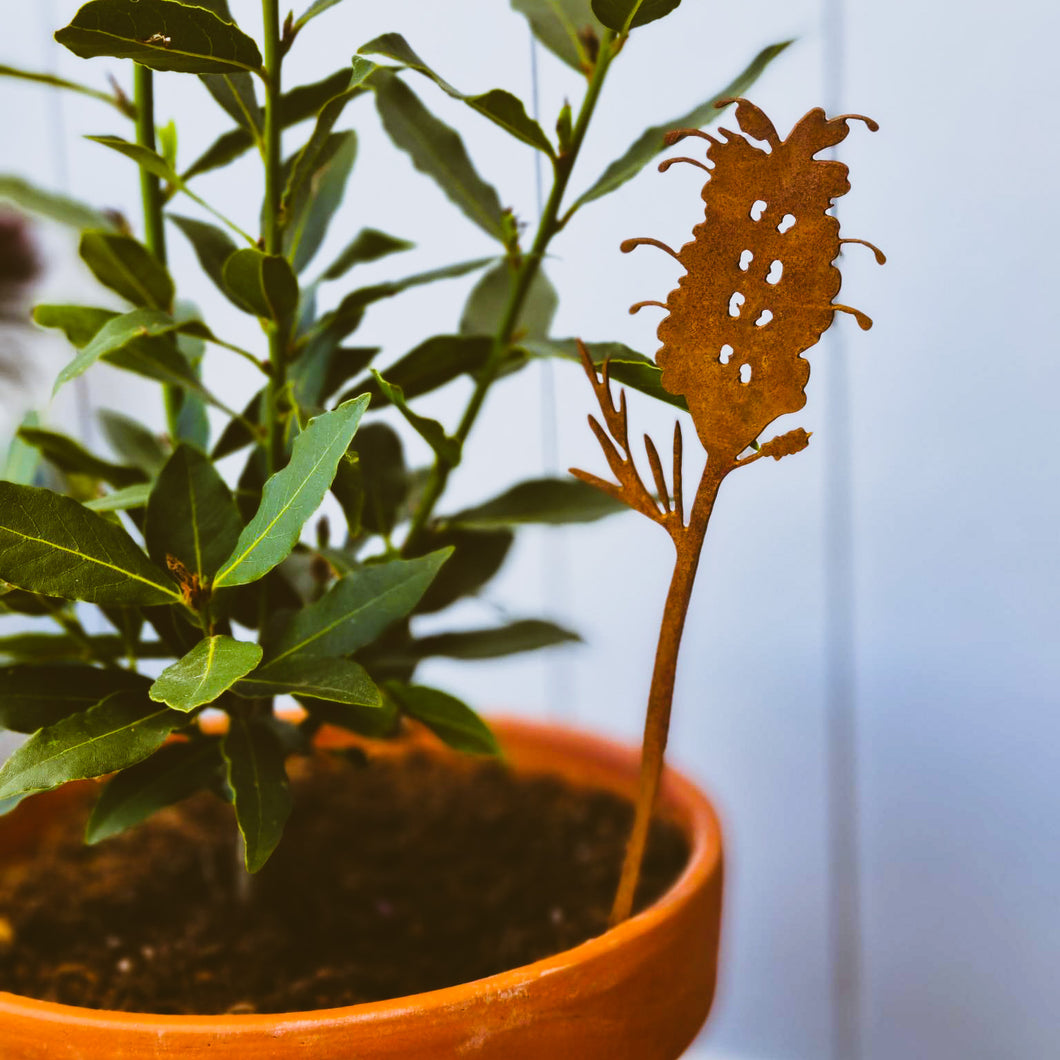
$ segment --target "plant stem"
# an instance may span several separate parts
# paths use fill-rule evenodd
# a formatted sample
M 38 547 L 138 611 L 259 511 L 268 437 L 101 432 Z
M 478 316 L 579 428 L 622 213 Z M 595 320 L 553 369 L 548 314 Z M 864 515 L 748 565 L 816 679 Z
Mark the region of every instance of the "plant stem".
M 163 208 L 164 200 L 159 177 L 139 167 L 145 246 L 164 267 L 167 260 Z M 134 62 L 134 97 L 136 109 L 136 142 L 152 151 L 156 150 L 153 91 L 153 70 Z M 179 388 L 167 384 L 163 390 L 168 432 L 173 439 L 178 438 L 178 419 L 183 396 Z
M 265 77 L 264 155 L 265 173 L 265 197 L 263 241 L 266 254 L 283 254 L 281 206 L 282 186 L 281 143 L 282 135 L 278 104 L 280 98 L 282 57 L 278 0 L 262 0 L 264 31 L 263 45 Z M 269 475 L 282 468 L 285 453 L 283 424 L 279 412 L 279 402 L 286 386 L 287 352 L 291 321 L 272 323 L 268 330 L 270 374 L 266 393 L 265 410 L 268 435 L 266 447 Z
M 610 925 L 614 926 L 630 917 L 639 878 L 662 771 L 669 727 L 679 649 L 708 521 L 722 481 L 733 465 L 715 465 L 709 459 L 703 473 L 686 530 L 675 538 L 676 552 L 675 568 L 667 595 L 657 648 L 645 723 L 639 783 L 633 827 L 628 841 L 619 884 L 610 915 Z
M 474 426 L 488 392 L 500 373 L 512 342 L 526 298 L 553 237 L 560 231 L 566 219 L 560 220 L 560 210 L 565 192 L 601 91 L 610 64 L 617 51 L 616 35 L 611 33 L 603 43 L 572 131 L 569 149 L 554 160 L 554 181 L 540 219 L 532 247 L 521 259 L 502 318 L 494 337 L 489 359 L 477 376 L 474 388 L 455 434 L 462 447 Z M 450 473 L 459 464 L 459 457 L 447 459 L 438 454 L 401 551 L 407 555 L 414 553 L 421 542 L 435 507 L 446 487 Z

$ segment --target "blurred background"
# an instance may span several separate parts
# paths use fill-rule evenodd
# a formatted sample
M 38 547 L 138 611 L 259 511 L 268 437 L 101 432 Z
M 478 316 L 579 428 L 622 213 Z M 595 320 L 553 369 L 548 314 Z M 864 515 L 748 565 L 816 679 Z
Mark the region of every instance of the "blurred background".
M 867 335 L 845 316 L 813 352 L 808 407 L 789 423 L 815 432 L 807 452 L 778 464 L 767 460 L 727 482 L 713 522 L 681 658 L 670 758 L 713 793 L 728 831 L 728 889 L 721 978 L 713 1016 L 690 1056 L 700 1060 L 1035 1060 L 1058 1055 L 1060 956 L 1060 653 L 1056 650 L 1058 423 L 1058 212 L 1049 205 L 1060 159 L 1054 111 L 1060 80 L 1053 52 L 1060 16 L 1049 4 L 760 0 L 737 5 L 687 0 L 668 18 L 636 31 L 611 74 L 571 190 L 581 191 L 648 126 L 668 120 L 718 91 L 767 43 L 797 38 L 750 93 L 783 133 L 812 105 L 873 115 L 882 128 L 875 136 L 856 125 L 837 153 L 851 167 L 853 191 L 839 202 L 845 234 L 878 242 L 890 260 L 881 270 L 863 248 L 847 248 L 842 298 L 876 320 Z M 429 662 L 424 678 L 484 709 L 562 719 L 631 741 L 638 737 L 672 550 L 656 527 L 630 514 L 566 531 L 528 530 L 505 570 L 463 617 L 546 615 L 583 633 L 584 646 L 489 663 Z M 628 186 L 584 209 L 558 238 L 546 270 L 562 296 L 553 334 L 622 342 L 654 355 L 656 312 L 626 315 L 632 301 L 666 298 L 679 266 L 648 248 L 623 257 L 619 241 L 647 234 L 679 247 L 702 216 L 698 170 L 648 168 Z M 538 45 L 505 0 L 395 0 L 385 5 L 343 4 L 308 26 L 290 58 L 286 83 L 319 79 L 374 36 L 394 29 L 464 92 L 503 86 L 527 101 L 550 129 L 565 98 L 578 102 L 584 82 Z M 577 367 L 535 366 L 498 384 L 450 490 L 453 509 L 484 500 L 519 478 L 602 464 L 584 420 L 593 400 Z M 362 269 L 364 284 L 495 251 L 388 142 L 368 101 L 357 101 L 343 117 L 360 135 L 360 153 L 340 220 L 320 255 L 325 261 L 366 223 L 417 242 L 417 250 Z M 81 136 L 127 132 L 115 112 L 92 100 L 2 80 L 0 170 L 136 217 L 136 167 Z M 49 333 L 4 333 L 3 357 L 21 350 L 21 380 L 0 380 L 0 419 L 5 439 L 27 409 L 99 446 L 92 410 L 106 407 L 164 419 L 154 387 L 100 366 L 49 405 L 51 383 L 70 351 Z M 539 205 L 533 153 L 411 73 L 414 90 L 461 133 L 477 166 L 521 219 L 533 223 Z M 60 74 L 104 88 L 108 68 L 130 90 L 128 64 L 80 61 L 50 40 L 78 7 L 66 0 L 6 4 L 0 62 Z M 473 277 L 434 285 L 372 308 L 356 340 L 400 355 L 427 335 L 455 328 Z M 156 75 L 158 123 L 176 117 L 184 166 L 230 124 L 193 78 Z M 37 300 L 102 302 L 68 231 L 42 223 L 34 231 L 44 272 Z M 220 334 L 261 341 L 199 273 L 187 242 L 170 228 L 171 269 Z M 197 190 L 248 229 L 256 226 L 260 179 L 250 155 L 232 169 L 201 177 Z M 248 394 L 249 377 L 220 350 L 207 361 L 207 384 L 222 394 Z M 672 414 L 631 393 L 633 427 L 667 437 Z M 421 405 L 450 426 L 464 396 L 459 382 Z M 258 4 L 234 0 L 233 12 L 248 32 L 259 32 Z

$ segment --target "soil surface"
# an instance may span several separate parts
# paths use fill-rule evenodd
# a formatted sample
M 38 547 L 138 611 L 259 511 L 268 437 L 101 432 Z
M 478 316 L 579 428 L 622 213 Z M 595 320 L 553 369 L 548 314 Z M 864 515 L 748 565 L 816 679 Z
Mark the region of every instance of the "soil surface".
M 291 762 L 295 807 L 281 845 L 246 893 L 232 811 L 227 803 L 205 793 L 157 815 L 145 824 L 93 847 L 82 846 L 84 814 L 49 833 L 33 863 L 0 867 L 0 989 L 61 1003 L 112 1010 L 200 1014 L 301 1011 L 397 997 L 481 978 L 566 949 L 604 931 L 632 812 L 631 805 L 607 793 L 568 788 L 554 778 L 516 778 L 495 762 L 442 760 L 417 752 L 403 759 L 375 758 L 365 763 L 339 755 L 318 755 L 311 770 Z M 676 879 L 687 859 L 687 845 L 675 826 L 657 824 L 650 845 L 639 905 L 655 900 Z

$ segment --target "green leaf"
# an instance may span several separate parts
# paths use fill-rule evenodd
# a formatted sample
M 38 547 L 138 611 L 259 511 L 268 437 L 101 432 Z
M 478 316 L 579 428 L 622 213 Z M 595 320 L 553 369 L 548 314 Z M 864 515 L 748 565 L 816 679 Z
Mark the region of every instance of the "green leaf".
M 590 522 L 627 509 L 625 505 L 580 480 L 543 478 L 520 483 L 492 500 L 445 518 L 447 522 L 460 525 L 489 528 L 499 526 L 526 524 L 561 524 Z
M 326 343 L 315 343 L 290 367 L 289 376 L 294 386 L 295 399 L 301 407 L 319 407 L 351 378 L 368 366 L 380 351 L 378 347 L 332 347 Z
M 345 656 L 372 642 L 393 623 L 411 613 L 451 553 L 452 549 L 443 549 L 414 560 L 393 560 L 365 566 L 335 582 L 323 597 L 296 613 L 275 642 L 269 646 L 270 664 L 292 657 L 319 656 Z
M 149 693 L 151 699 L 185 712 L 213 702 L 224 692 L 258 665 L 262 657 L 262 648 L 257 644 L 238 641 L 226 635 L 216 635 L 204 639 L 182 658 L 164 670 L 151 687 Z
M 324 239 L 330 222 L 343 199 L 347 182 L 355 160 L 357 151 L 357 138 L 352 129 L 329 136 L 317 155 L 317 167 L 302 185 L 289 205 L 288 222 L 284 230 L 284 248 L 296 272 L 301 272 L 312 260 Z
M 348 66 L 323 79 L 308 85 L 298 86 L 281 96 L 277 108 L 281 128 L 286 128 L 314 115 L 325 102 L 348 86 L 352 71 Z M 221 135 L 182 175 L 184 182 L 201 173 L 226 165 L 254 146 L 254 138 L 245 127 L 236 127 Z
M 161 310 L 170 309 L 175 293 L 174 284 L 166 269 L 144 245 L 127 235 L 90 229 L 82 234 L 79 249 L 79 254 L 99 281 L 135 305 Z
M 9 201 L 27 211 L 79 230 L 88 229 L 112 229 L 116 227 L 113 220 L 94 208 L 63 195 L 38 188 L 20 177 L 9 174 L 0 174 L 0 200 Z
M 32 733 L 77 712 L 86 710 L 114 692 L 137 689 L 142 693 L 149 687 L 149 680 L 129 671 L 115 668 L 103 669 L 81 665 L 61 665 L 39 666 L 21 664 L 0 669 L 0 727 L 9 731 Z
M 384 685 L 386 694 L 395 699 L 406 714 L 425 725 L 449 746 L 457 750 L 477 754 L 500 755 L 501 750 L 493 734 L 483 720 L 467 705 L 455 697 L 439 690 L 423 686 L 411 686 L 392 681 Z
M 408 153 L 415 167 L 433 179 L 448 198 L 464 212 L 466 216 L 503 244 L 505 237 L 500 200 L 495 189 L 478 175 L 458 134 L 430 113 L 415 95 L 398 77 L 381 70 L 373 78 L 377 107 L 385 129 L 397 147 Z
M 35 322 L 42 327 L 61 329 L 74 347 L 81 348 L 88 344 L 104 325 L 118 316 L 117 312 L 101 308 L 73 305 L 40 304 L 34 307 L 32 315 Z
M 323 159 L 322 153 L 336 123 L 347 103 L 363 91 L 362 84 L 377 67 L 372 62 L 354 57 L 349 86 L 340 93 L 328 100 L 318 113 L 316 123 L 309 139 L 293 160 L 282 199 L 281 209 L 287 211 L 299 195 L 306 181 L 318 170 Z
M 87 451 L 75 440 L 56 432 L 40 428 L 19 428 L 18 436 L 23 442 L 38 449 L 47 460 L 64 472 L 87 475 L 93 478 L 100 479 L 117 487 L 123 487 L 142 482 L 147 478 L 146 474 L 140 469 L 108 462 Z
M 246 584 L 263 576 L 291 552 L 307 519 L 316 511 L 334 479 L 339 461 L 349 447 L 368 402 L 368 397 L 362 397 L 312 419 L 295 441 L 290 463 L 266 481 L 260 506 L 214 581 L 215 587 Z
M 178 560 L 203 583 L 207 583 L 236 546 L 243 525 L 232 494 L 210 460 L 193 447 L 182 443 L 176 449 L 159 475 L 151 494 L 144 526 L 144 535 L 149 555 L 160 565 L 164 565 L 170 555 Z
M 37 449 L 20 438 L 16 433 L 9 446 L 0 471 L 0 480 L 26 485 L 33 484 L 40 462 L 41 453 Z M 36 412 L 30 410 L 23 419 L 19 429 L 35 428 L 39 426 L 40 418 Z
M 362 666 L 348 659 L 306 655 L 288 657 L 262 667 L 236 684 L 233 689 L 237 694 L 249 698 L 272 697 L 283 693 L 376 709 L 382 705 L 381 694 Z
M 408 653 L 415 658 L 438 656 L 467 660 L 493 658 L 581 640 L 578 635 L 551 622 L 540 620 L 520 620 L 495 628 L 436 635 L 415 640 L 407 648 Z
M 493 335 L 497 333 L 507 310 L 516 276 L 509 262 L 505 259 L 486 272 L 470 293 L 460 321 L 460 332 L 466 335 Z M 523 303 L 515 330 L 516 340 L 524 336 L 530 338 L 544 338 L 548 335 L 558 304 L 558 296 L 543 270 L 538 268 Z
M 383 697 L 380 705 L 368 707 L 306 697 L 295 697 L 315 722 L 334 725 L 370 738 L 384 738 L 397 735 L 399 719 L 396 704 L 389 697 Z
M 224 295 L 235 304 L 240 305 L 226 287 L 223 278 L 224 264 L 238 249 L 227 233 L 211 224 L 180 215 L 169 213 L 168 218 L 176 225 L 190 242 L 202 269 Z
M 585 343 L 593 364 L 600 366 L 606 361 L 610 361 L 610 376 L 616 382 L 628 385 L 639 391 L 687 412 L 688 408 L 684 397 L 670 393 L 661 385 L 661 370 L 648 358 L 621 343 L 613 342 Z M 533 356 L 559 357 L 581 363 L 575 339 L 558 340 L 552 339 L 523 342 L 523 346 Z
M 153 565 L 123 528 L 89 510 L 73 500 L 43 488 L 0 482 L 0 577 L 13 585 L 43 594 L 98 603 L 124 605 L 144 605 L 180 602 L 181 596 L 168 576 Z
M 440 280 L 458 277 L 477 270 L 493 262 L 494 258 L 480 258 L 411 275 L 396 281 L 391 281 L 357 289 L 345 296 L 336 309 L 323 315 L 306 336 L 307 345 L 325 336 L 336 344 L 357 328 L 367 306 L 376 302 L 396 295 L 408 289 Z
M 227 769 L 227 779 L 232 792 L 238 826 L 244 841 L 246 869 L 252 873 L 261 869 L 279 842 L 292 805 L 284 762 L 284 751 L 277 735 L 265 721 L 233 716 L 222 746 Z
M 578 198 L 568 212 L 568 216 L 587 203 L 612 192 L 638 173 L 667 146 L 664 140 L 666 133 L 679 128 L 699 127 L 712 121 L 723 113 L 714 106 L 718 101 L 743 95 L 771 62 L 791 44 L 791 40 L 772 45 L 762 50 L 738 76 L 718 93 L 685 114 L 665 123 L 647 129 L 627 150 L 620 158 L 612 162 L 592 186 Z
M 226 113 L 253 135 L 261 132 L 263 125 L 263 113 L 257 100 L 252 77 L 246 71 L 226 74 L 200 74 L 200 79 L 211 95 Z
M 154 70 L 196 73 L 225 73 L 261 70 L 262 59 L 256 44 L 233 25 L 202 7 L 187 6 L 174 0 L 91 0 L 81 7 L 70 24 L 55 34 L 56 40 L 82 58 L 105 56 L 131 59 Z
M 364 496 L 361 522 L 364 529 L 370 532 L 388 535 L 396 525 L 401 507 L 407 498 L 409 490 L 409 477 L 405 466 L 401 439 L 386 423 L 369 423 L 360 431 L 356 440 L 357 469 L 359 473 Z
M 359 232 L 321 276 L 320 280 L 335 280 L 341 277 L 354 265 L 378 260 L 390 254 L 414 249 L 415 243 L 393 236 L 374 228 L 363 228 Z
M 256 316 L 279 322 L 295 310 L 298 300 L 298 284 L 289 264 L 283 256 L 264 253 L 254 248 L 245 248 L 237 251 L 225 260 L 222 272 L 224 285 L 233 301 L 241 308 Z
M 480 335 L 443 335 L 433 337 L 425 341 L 384 370 L 382 375 L 394 385 L 400 386 L 407 400 L 434 390 L 466 373 L 473 374 L 484 366 L 490 355 L 493 343 L 492 337 Z M 371 394 L 373 410 L 385 406 L 389 400 L 374 379 L 366 379 L 348 392 L 347 397 L 362 393 Z
M 188 321 L 178 321 L 162 310 L 150 308 L 139 308 L 109 319 L 71 361 L 60 371 L 53 389 L 53 394 L 59 390 L 63 384 L 81 375 L 99 359 L 126 350 L 136 340 L 168 334 L 189 325 Z M 187 369 L 193 384 L 199 385 Z
M 71 715 L 36 732 L 15 751 L 0 770 L 0 798 L 55 788 L 69 781 L 99 776 L 130 766 L 144 759 L 160 746 L 172 730 L 186 723 L 186 715 L 150 703 L 142 689 L 113 693 L 85 711 Z
M 475 95 L 468 95 L 459 91 L 428 67 L 409 45 L 403 36 L 397 33 L 386 33 L 358 49 L 358 54 L 381 54 L 425 75 L 447 94 L 453 98 L 461 100 L 518 139 L 542 151 L 551 158 L 556 157 L 553 147 L 537 122 L 527 115 L 522 101 L 506 91 L 497 89 Z
M 297 32 L 311 20 L 326 10 L 340 2 L 340 0 L 314 0 L 307 9 L 294 23 L 293 29 Z
M 162 747 L 144 761 L 120 772 L 107 783 L 95 805 L 87 823 L 85 837 L 86 844 L 93 845 L 140 823 L 156 812 L 212 785 L 217 778 L 223 761 L 220 752 L 220 739 L 208 739 L 191 742 L 175 742 Z
M 664 17 L 673 11 L 679 4 L 681 0 L 592 0 L 592 10 L 602 24 L 615 31 L 621 33 Z
M 389 402 L 395 406 L 409 424 L 427 443 L 436 454 L 451 467 L 455 466 L 460 462 L 461 446 L 459 439 L 449 436 L 440 422 L 414 412 L 408 404 L 400 387 L 387 382 L 377 371 L 373 370 L 372 374 L 380 390 Z
M 146 507 L 151 490 L 151 484 L 146 482 L 122 488 L 85 502 L 83 506 L 95 512 L 116 511 L 126 511 Z
M 477 592 L 494 577 L 503 564 L 514 541 L 514 535 L 510 529 L 482 530 L 450 526 L 431 530 L 424 543 L 424 548 L 435 549 L 444 547 L 453 549 L 453 555 L 443 567 L 425 593 L 416 609 L 416 613 L 430 613 L 442 610 L 459 599 Z
M 175 169 L 177 164 L 178 144 L 178 135 L 176 123 L 172 120 L 163 125 L 159 125 L 156 129 L 159 152 L 168 165 Z
M 66 632 L 54 634 L 36 632 L 15 634 L 0 638 L 0 659 L 13 662 L 30 660 L 41 663 L 73 660 L 78 661 L 88 661 L 96 659 L 118 659 L 125 653 L 125 645 L 120 637 L 110 634 L 76 637 Z M 140 658 L 162 658 L 171 657 L 173 653 L 164 645 L 157 642 L 141 643 L 138 654 Z M 160 611 L 171 612 L 172 608 L 164 607 Z
M 132 418 L 112 410 L 104 409 L 98 415 L 105 437 L 115 453 L 153 477 L 165 463 L 170 454 L 157 436 Z
M 48 85 L 52 87 L 73 91 L 109 104 L 127 117 L 135 119 L 135 106 L 118 92 L 108 93 L 47 73 L 28 71 L 0 64 L 0 76 L 4 76 Z
M 583 37 L 590 33 L 598 42 L 602 37 L 604 28 L 593 15 L 590 0 L 511 0 L 511 6 L 527 18 L 534 35 L 560 59 L 577 71 L 584 72 L 590 70 L 593 64 L 593 56 L 587 52 Z

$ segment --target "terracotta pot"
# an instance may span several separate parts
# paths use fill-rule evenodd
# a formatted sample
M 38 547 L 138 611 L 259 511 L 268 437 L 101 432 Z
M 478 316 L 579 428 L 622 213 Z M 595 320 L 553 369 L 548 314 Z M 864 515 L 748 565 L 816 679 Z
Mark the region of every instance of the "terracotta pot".
M 107 1012 L 50 1003 L 0 992 L 0 1050 L 5 1060 L 146 1060 L 150 1058 L 278 1060 L 423 1060 L 466 1057 L 489 1060 L 675 1060 L 688 1047 L 706 1018 L 715 987 L 722 880 L 721 838 L 717 819 L 708 801 L 688 780 L 671 770 L 664 780 L 661 810 L 687 831 L 691 847 L 690 863 L 672 889 L 652 907 L 605 934 L 555 956 L 478 981 L 393 1000 L 335 1009 L 268 1015 L 181 1016 Z M 594 785 L 631 796 L 635 785 L 637 754 L 632 750 L 573 730 L 502 719 L 494 725 L 512 763 L 521 773 L 555 772 L 576 785 Z M 0 858 L 28 853 L 42 818 L 61 811 L 76 795 L 64 789 L 30 799 L 0 823 Z

